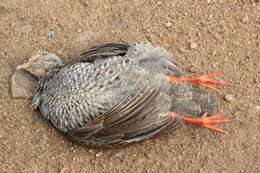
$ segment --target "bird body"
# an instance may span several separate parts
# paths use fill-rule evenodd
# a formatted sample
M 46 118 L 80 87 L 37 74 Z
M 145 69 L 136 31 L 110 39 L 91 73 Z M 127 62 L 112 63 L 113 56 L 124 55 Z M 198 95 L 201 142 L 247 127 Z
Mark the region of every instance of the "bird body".
M 174 129 L 179 122 L 181 118 L 172 116 L 170 112 L 175 112 L 187 116 L 199 117 L 203 113 L 213 114 L 218 107 L 218 102 L 215 96 L 206 90 L 198 88 L 192 83 L 183 82 L 170 83 L 168 76 L 173 76 L 177 78 L 186 77 L 184 73 L 171 58 L 171 55 L 161 48 L 154 46 L 149 43 L 139 43 L 132 46 L 117 44 L 110 44 L 94 47 L 84 53 L 67 65 L 57 64 L 43 73 L 43 77 L 39 78 L 35 94 L 33 98 L 33 107 L 38 108 L 44 117 L 49 120 L 60 131 L 76 143 L 93 147 L 99 147 L 106 148 L 117 147 L 147 139 Z

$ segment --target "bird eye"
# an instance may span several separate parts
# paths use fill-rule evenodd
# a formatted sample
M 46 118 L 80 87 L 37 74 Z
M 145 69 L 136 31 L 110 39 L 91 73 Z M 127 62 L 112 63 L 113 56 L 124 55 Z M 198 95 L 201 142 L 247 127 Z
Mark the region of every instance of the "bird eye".
M 166 65 L 163 65 L 163 69 L 167 70 L 168 69 Z
M 162 69 L 164 74 L 169 75 L 170 74 L 168 66 L 164 65 L 163 64 Z

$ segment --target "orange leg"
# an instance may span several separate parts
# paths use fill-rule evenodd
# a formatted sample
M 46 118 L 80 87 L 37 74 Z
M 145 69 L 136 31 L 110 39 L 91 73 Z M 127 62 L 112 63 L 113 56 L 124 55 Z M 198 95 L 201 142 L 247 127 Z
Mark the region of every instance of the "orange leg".
M 217 114 L 210 117 L 209 116 L 208 118 L 206 113 L 199 118 L 194 119 L 192 118 L 184 117 L 173 112 L 171 112 L 171 116 L 176 117 L 181 117 L 181 118 L 183 121 L 193 123 L 203 127 L 208 128 L 215 131 L 222 133 L 224 133 L 226 134 L 227 132 L 223 130 L 217 128 L 212 125 L 217 124 L 219 124 L 232 122 L 234 120 L 213 120 L 220 117 L 224 115 L 225 114 Z
M 199 76 L 200 77 L 186 78 L 177 78 L 170 76 L 168 76 L 169 82 L 192 82 L 196 83 L 199 88 L 202 88 L 200 87 L 204 86 L 217 92 L 220 92 L 220 90 L 216 88 L 211 86 L 211 84 L 226 86 L 230 86 L 231 85 L 230 83 L 222 82 L 209 79 L 211 78 L 225 74 L 222 72 L 217 72 L 219 73 L 215 73 Z

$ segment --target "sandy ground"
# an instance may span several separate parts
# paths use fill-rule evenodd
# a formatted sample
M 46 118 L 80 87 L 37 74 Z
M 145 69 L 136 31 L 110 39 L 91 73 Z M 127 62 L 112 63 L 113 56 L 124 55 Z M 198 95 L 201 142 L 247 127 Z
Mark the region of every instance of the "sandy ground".
M 260 172 L 260 132 L 259 128 L 260 84 L 260 51 L 259 47 L 260 31 L 260 3 L 254 0 L 180 0 L 176 1 L 164 0 L 155 1 L 150 0 L 21 0 L 0 0 L 0 169 L 0 173 L 25 172 L 42 173 L 51 172 L 74 173 L 83 172 L 121 172 L 167 172 L 212 173 L 218 172 L 235 173 L 255 173 Z M 225 113 L 227 119 L 235 119 L 236 123 L 220 125 L 220 127 L 228 131 L 228 136 L 190 125 L 185 125 L 177 131 L 175 136 L 158 138 L 119 149 L 107 150 L 97 150 L 75 145 L 64 138 L 46 121 L 41 118 L 39 113 L 31 109 L 30 100 L 13 100 L 10 95 L 9 79 L 16 65 L 20 63 L 37 50 L 45 50 L 59 54 L 65 62 L 69 61 L 83 50 L 95 45 L 111 42 L 134 43 L 140 41 L 148 41 L 165 48 L 174 54 L 174 58 L 184 70 L 194 76 L 202 74 L 223 71 L 226 75 L 220 79 L 234 84 L 234 86 L 222 89 L 223 93 L 219 95 L 222 105 L 219 112 Z M 231 93 L 233 101 L 224 101 L 223 96 Z

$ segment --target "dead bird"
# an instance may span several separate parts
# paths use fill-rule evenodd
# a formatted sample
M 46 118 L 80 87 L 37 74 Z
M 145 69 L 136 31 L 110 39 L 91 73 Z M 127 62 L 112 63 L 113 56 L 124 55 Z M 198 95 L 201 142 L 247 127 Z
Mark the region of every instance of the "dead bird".
M 52 125 L 74 142 L 91 147 L 106 148 L 118 147 L 148 139 L 173 130 L 181 121 L 193 123 L 222 133 L 227 132 L 212 126 L 215 124 L 227 123 L 233 120 L 214 120 L 217 118 L 223 116 L 223 114 L 214 114 L 219 106 L 219 103 L 215 95 L 207 90 L 203 86 L 218 92 L 220 91 L 211 84 L 229 86 L 229 83 L 212 80 L 211 78 L 224 74 L 218 73 L 204 75 L 197 77 L 188 77 L 177 65 L 173 60 L 171 54 L 161 48 L 148 43 L 141 42 L 133 45 L 117 44 L 109 44 L 93 47 L 76 58 L 68 64 L 64 65 L 60 58 L 54 54 L 46 52 L 36 54 L 31 57 L 24 63 L 17 66 L 16 73 L 12 76 L 11 85 L 12 93 L 14 97 L 21 97 L 25 95 L 33 96 L 32 105 L 34 109 L 39 109 L 43 117 L 49 120 Z M 25 92 L 18 94 L 17 90 Z M 36 85 L 35 91 L 33 90 Z

